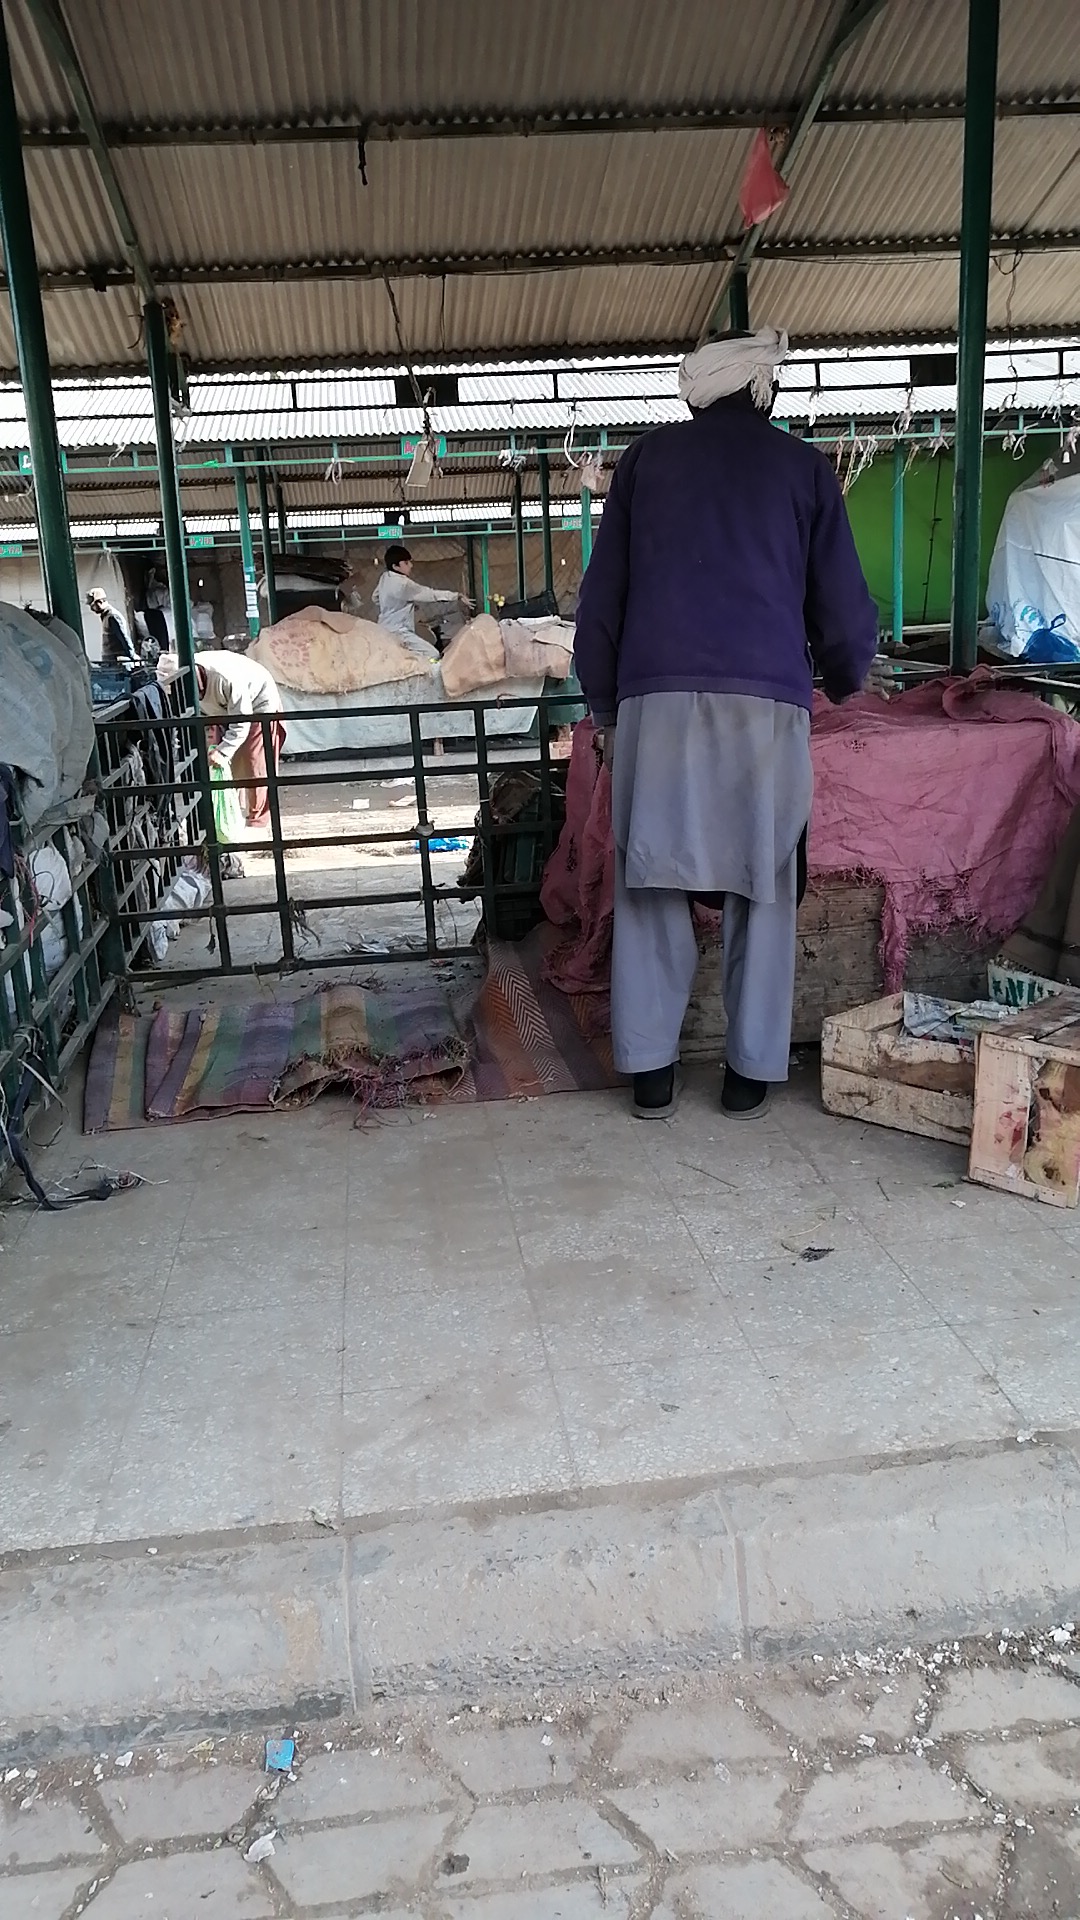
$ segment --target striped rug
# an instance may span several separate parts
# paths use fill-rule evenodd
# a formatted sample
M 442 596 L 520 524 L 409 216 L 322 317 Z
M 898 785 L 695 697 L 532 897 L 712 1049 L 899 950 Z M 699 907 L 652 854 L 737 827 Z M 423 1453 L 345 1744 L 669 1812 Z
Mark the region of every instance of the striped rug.
M 608 1036 L 587 1033 L 594 1006 L 587 996 L 566 996 L 542 977 L 545 958 L 557 932 L 545 924 L 519 943 L 492 943 L 484 982 L 472 1006 L 462 1014 L 440 982 L 426 977 L 407 987 L 333 986 L 291 1001 L 203 1005 L 195 1009 L 161 1008 L 151 1016 L 115 1015 L 101 1024 L 94 1039 L 85 1088 L 84 1127 L 87 1134 L 175 1123 L 183 1120 L 308 1103 L 328 1086 L 351 1087 L 362 1109 L 535 1097 L 556 1092 L 599 1090 L 617 1085 Z

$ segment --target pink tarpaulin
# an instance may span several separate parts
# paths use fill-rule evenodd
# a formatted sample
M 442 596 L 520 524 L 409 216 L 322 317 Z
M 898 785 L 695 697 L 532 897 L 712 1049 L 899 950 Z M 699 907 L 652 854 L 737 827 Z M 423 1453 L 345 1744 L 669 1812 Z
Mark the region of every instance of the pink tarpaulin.
M 1039 891 L 1072 811 L 1080 800 L 1080 725 L 1028 694 L 1002 689 L 984 671 L 967 680 L 934 680 L 886 702 L 866 695 L 837 708 L 818 698 L 810 734 L 816 786 L 809 838 L 809 884 L 829 878 L 875 878 L 884 888 L 881 951 L 886 991 L 900 988 L 912 934 L 969 925 L 974 943 L 1005 937 L 1026 913 Z M 566 826 L 546 871 L 541 898 L 546 915 L 568 935 L 548 961 L 549 979 L 566 992 L 608 992 L 614 878 L 609 775 L 597 762 L 590 721 L 576 728 L 568 780 Z

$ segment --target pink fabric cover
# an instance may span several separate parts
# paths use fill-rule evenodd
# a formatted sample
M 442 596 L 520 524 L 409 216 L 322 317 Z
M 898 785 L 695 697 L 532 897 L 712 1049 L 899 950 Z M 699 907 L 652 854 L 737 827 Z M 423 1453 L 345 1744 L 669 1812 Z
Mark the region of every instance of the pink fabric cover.
M 967 924 L 976 943 L 1006 936 L 1034 903 L 1080 792 L 1080 725 L 1030 695 L 995 687 L 992 674 L 982 670 L 968 679 L 936 679 L 888 701 L 863 695 L 836 709 L 816 695 L 810 736 L 816 787 L 809 839 L 809 883 L 835 877 L 875 879 L 886 889 L 880 942 L 886 992 L 901 987 L 911 935 Z M 545 914 L 568 935 L 547 961 L 550 981 L 566 992 L 608 994 L 613 903 L 613 860 L 609 775 L 598 763 L 589 719 L 575 729 L 568 779 L 566 825 L 544 876 L 541 899 Z

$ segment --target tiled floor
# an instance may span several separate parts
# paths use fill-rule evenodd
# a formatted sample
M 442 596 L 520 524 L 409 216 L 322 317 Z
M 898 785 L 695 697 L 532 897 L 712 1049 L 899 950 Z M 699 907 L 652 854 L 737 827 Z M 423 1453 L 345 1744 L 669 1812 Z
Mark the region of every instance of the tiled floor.
M 86 1141 L 69 1128 L 46 1159 L 54 1179 L 91 1157 L 134 1168 L 155 1184 L 61 1215 L 5 1214 L 0 1234 L 0 1550 L 58 1546 L 360 1515 L 504 1500 L 1002 1438 L 1026 1429 L 1077 1424 L 1080 1221 L 960 1183 L 964 1157 L 954 1149 L 823 1115 L 809 1063 L 760 1126 L 725 1125 L 716 1111 L 716 1074 L 697 1074 L 671 1124 L 633 1123 L 619 1093 L 385 1117 L 354 1131 L 349 1106 L 331 1099 L 302 1114 L 252 1117 Z

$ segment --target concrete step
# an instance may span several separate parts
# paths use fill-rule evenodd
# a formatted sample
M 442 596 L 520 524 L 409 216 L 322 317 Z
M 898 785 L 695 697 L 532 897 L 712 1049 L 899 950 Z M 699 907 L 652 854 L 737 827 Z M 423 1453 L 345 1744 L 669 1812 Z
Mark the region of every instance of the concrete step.
M 1080 1613 L 1080 1435 L 1061 1434 L 779 1472 L 731 1474 L 680 1488 L 616 1490 L 588 1499 L 482 1508 L 332 1531 L 276 1529 L 9 1555 L 0 1560 L 0 1742 L 6 1752 L 41 1752 L 85 1738 L 113 1742 L 188 1725 L 239 1726 L 265 1718 L 335 1716 L 378 1698 L 487 1687 L 611 1681 L 631 1666 L 636 1673 L 815 1650 L 834 1651 L 1046 1623 Z

